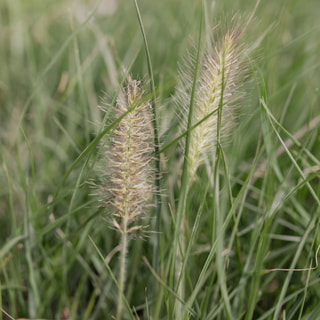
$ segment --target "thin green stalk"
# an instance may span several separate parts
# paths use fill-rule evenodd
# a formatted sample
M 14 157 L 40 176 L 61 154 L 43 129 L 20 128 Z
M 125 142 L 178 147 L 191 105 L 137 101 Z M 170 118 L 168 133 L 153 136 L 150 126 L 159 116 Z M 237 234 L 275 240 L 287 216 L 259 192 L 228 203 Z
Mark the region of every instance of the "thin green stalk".
M 197 56 L 196 58 L 194 76 L 192 88 L 190 103 L 188 118 L 186 138 L 184 160 L 183 167 L 183 171 L 181 181 L 181 188 L 179 196 L 179 201 L 177 211 L 177 215 L 176 224 L 173 242 L 173 251 L 174 255 L 179 255 L 183 260 L 183 252 L 178 251 L 178 246 L 180 241 L 184 242 L 184 234 L 182 234 L 181 229 L 183 218 L 185 214 L 186 203 L 189 186 L 190 179 L 188 161 L 190 146 L 191 132 L 189 129 L 192 125 L 193 113 L 193 109 L 195 97 L 196 86 L 197 80 L 201 48 L 202 28 L 202 15 L 200 21 L 198 44 Z M 176 265 L 175 260 L 173 260 L 172 267 L 173 272 L 178 280 L 176 284 L 176 290 L 182 294 L 177 296 L 183 301 L 184 289 L 185 288 L 179 289 L 181 282 L 183 287 L 184 278 L 182 274 L 179 273 L 183 270 L 177 269 L 180 267 Z M 179 302 L 179 308 L 176 309 L 176 317 L 177 319 L 181 316 L 182 312 L 182 306 Z
M 223 298 L 228 319 L 233 319 L 230 301 L 227 290 L 225 272 L 224 260 L 223 256 L 224 246 L 223 218 L 223 213 L 220 206 L 220 188 L 219 169 L 220 157 L 223 157 L 223 154 L 221 144 L 222 118 L 223 109 L 224 103 L 225 79 L 225 65 L 226 61 L 225 54 L 225 50 L 223 50 L 222 61 L 222 83 L 219 106 L 218 112 L 217 127 L 217 134 L 216 138 L 217 142 L 216 156 L 216 160 L 214 164 L 214 194 L 213 201 L 214 215 L 216 231 L 216 239 L 217 251 L 216 255 L 217 275 L 218 280 L 220 287 L 221 293 Z
M 194 221 L 192 230 L 190 238 L 188 245 L 186 249 L 185 257 L 183 263 L 181 271 L 182 275 L 185 271 L 186 266 L 187 267 L 188 262 L 191 255 L 191 249 L 194 244 L 195 237 L 197 232 L 198 232 L 200 222 L 204 210 L 203 209 L 205 203 L 206 197 L 209 187 L 209 182 L 208 182 L 198 211 L 196 217 L 195 221 Z M 183 318 L 185 318 L 185 312 L 186 314 L 188 307 L 190 310 L 194 301 L 189 299 L 186 303 L 183 310 Z
M 13 195 L 12 190 L 12 184 L 11 180 L 6 163 L 6 160 L 4 155 L 4 153 L 2 157 L 3 161 L 3 170 L 4 170 L 7 181 L 8 197 L 8 201 L 10 212 L 11 224 L 11 232 L 14 236 L 17 231 L 16 225 L 17 227 L 16 219 L 14 211 Z
M 224 219 L 220 204 L 220 194 L 219 165 L 221 153 L 220 146 L 218 143 L 217 154 L 217 159 L 215 163 L 214 174 L 214 195 L 213 199 L 214 203 L 213 205 L 216 224 L 216 255 L 217 277 L 218 280 L 228 319 L 233 319 L 230 301 L 227 290 L 226 281 L 225 267 L 223 254 L 224 248 L 224 232 L 223 223 Z
M 259 285 L 260 287 L 261 273 L 263 262 L 265 257 L 269 242 L 268 235 L 270 230 L 271 222 L 272 218 L 267 218 L 264 223 L 264 225 L 259 237 L 259 241 L 257 247 L 257 255 L 255 259 L 255 263 L 254 265 L 249 294 L 248 303 L 248 311 L 247 309 L 245 320 L 253 320 L 253 315 L 258 297 Z M 268 216 L 268 213 L 265 214 Z
M 30 289 L 28 290 L 29 298 L 29 311 L 31 316 L 35 317 L 38 308 L 39 308 L 41 299 L 36 279 L 36 275 L 33 258 L 32 249 L 34 244 L 34 240 L 33 227 L 31 223 L 31 214 L 36 210 L 35 189 L 35 170 L 33 156 L 30 144 L 24 131 L 22 127 L 19 128 L 21 132 L 27 145 L 31 167 L 31 185 L 29 186 L 27 181 L 25 178 L 23 183 L 25 188 L 26 198 L 26 212 L 24 220 L 25 249 L 26 259 L 28 267 L 30 285 Z M 19 154 L 19 152 L 16 153 Z
M 147 40 L 141 16 L 138 5 L 136 0 L 134 0 L 134 3 L 142 35 L 145 49 L 146 53 L 148 70 L 150 81 L 150 87 L 152 95 L 152 99 L 151 101 L 153 116 L 152 122 L 154 134 L 155 165 L 156 172 L 155 173 L 158 178 L 159 179 L 155 179 L 156 194 L 155 195 L 155 204 L 156 214 L 155 235 L 156 239 L 155 244 L 155 248 L 153 252 L 153 264 L 154 268 L 158 271 L 159 267 L 160 245 L 160 219 L 161 207 L 160 184 L 160 178 L 159 180 L 161 169 L 160 161 L 159 144 L 159 137 L 157 125 L 156 97 L 156 93 L 153 72 L 150 54 Z
M 306 281 L 303 295 L 300 308 L 298 318 L 296 319 L 300 320 L 302 318 L 303 314 L 304 307 L 306 302 L 307 292 L 309 291 L 307 291 L 310 281 L 310 277 L 312 269 L 312 263 L 313 261 L 311 259 L 309 270 L 307 274 L 307 278 Z M 315 257 L 316 259 L 318 258 L 316 257 Z M 318 227 L 317 229 L 319 230 Z

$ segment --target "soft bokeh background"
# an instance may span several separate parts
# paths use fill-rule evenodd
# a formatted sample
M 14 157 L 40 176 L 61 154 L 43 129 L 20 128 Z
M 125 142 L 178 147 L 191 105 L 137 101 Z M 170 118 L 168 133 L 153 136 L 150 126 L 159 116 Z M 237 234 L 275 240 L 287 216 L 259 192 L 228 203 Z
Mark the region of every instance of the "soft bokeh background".
M 14 317 L 28 317 L 68 318 L 68 312 L 76 319 L 103 319 L 113 307 L 116 291 L 110 280 L 105 280 L 106 271 L 89 240 L 88 235 L 92 236 L 105 256 L 112 251 L 118 240 L 116 234 L 108 228 L 103 211 L 98 205 L 87 182 L 97 177 L 94 168 L 96 154 L 78 158 L 99 131 L 104 115 L 97 106 L 112 100 L 127 69 L 136 78 L 149 78 L 143 42 L 133 1 L 123 0 L 86 1 L 78 0 L 1 0 L 0 5 L 0 152 L 1 156 L 0 177 L 0 247 L 1 259 L 0 276 L 3 308 Z M 257 47 L 250 57 L 255 70 L 263 75 L 268 93 L 268 107 L 287 130 L 293 134 L 319 115 L 320 51 L 319 33 L 320 29 L 319 16 L 320 5 L 318 0 L 262 0 L 247 31 L 246 39 L 251 48 Z M 177 77 L 178 63 L 197 38 L 202 7 L 205 2 L 205 21 L 213 27 L 221 20 L 228 20 L 237 13 L 245 22 L 255 7 L 255 1 L 142 0 L 139 5 L 149 46 L 156 84 L 160 133 L 165 133 L 175 115 L 175 106 L 171 99 Z M 228 149 L 230 165 L 239 180 L 245 179 L 256 149 L 260 126 L 257 89 L 254 80 L 248 88 L 249 97 L 239 115 L 239 125 Z M 128 288 L 128 295 L 131 305 L 140 306 L 145 303 L 144 288 L 151 277 L 144 264 L 133 254 Z M 164 156 L 165 179 L 169 182 L 163 188 L 173 192 L 177 187 L 175 176 L 177 164 L 176 151 L 171 148 Z M 313 127 L 308 140 L 304 140 L 308 149 L 319 159 L 319 132 Z M 153 249 L 144 242 L 138 241 L 133 250 L 151 258 Z M 301 206 L 314 208 L 315 203 L 306 190 L 300 196 Z M 171 142 L 177 132 L 171 128 L 163 143 Z M 165 209 L 162 225 L 170 223 L 170 211 Z M 303 229 L 309 221 L 306 215 L 297 228 Z M 110 261 L 111 268 L 116 268 L 117 258 Z M 289 164 L 286 158 L 281 164 L 284 169 Z M 270 301 L 266 300 L 266 306 L 259 306 L 265 311 Z M 242 225 L 250 224 L 251 215 Z M 173 199 L 175 194 L 169 194 L 168 199 Z M 273 286 L 280 287 L 276 279 Z

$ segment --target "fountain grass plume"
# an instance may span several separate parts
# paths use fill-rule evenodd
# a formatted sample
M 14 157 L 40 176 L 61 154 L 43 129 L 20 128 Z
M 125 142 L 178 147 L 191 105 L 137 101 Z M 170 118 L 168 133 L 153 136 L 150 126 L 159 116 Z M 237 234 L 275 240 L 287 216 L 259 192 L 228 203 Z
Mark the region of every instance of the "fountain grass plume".
M 155 172 L 152 166 L 153 159 L 152 154 L 154 152 L 151 108 L 150 102 L 146 99 L 145 94 L 140 81 L 133 80 L 129 77 L 125 88 L 120 94 L 114 109 L 115 114 L 117 118 L 124 116 L 113 131 L 109 144 L 107 143 L 105 147 L 104 157 L 106 165 L 105 183 L 100 186 L 100 190 L 105 196 L 103 202 L 111 211 L 110 220 L 113 227 L 121 233 L 121 240 L 119 278 L 119 290 L 116 319 L 122 319 L 122 309 L 126 278 L 126 268 L 128 245 L 131 238 L 139 235 L 143 235 L 142 231 L 146 228 L 142 220 L 146 217 L 146 212 L 151 204 L 152 194 L 154 190 L 154 186 Z
M 180 74 L 176 90 L 176 99 L 182 119 L 181 123 L 182 131 L 187 133 L 184 144 L 185 152 L 180 194 L 178 203 L 175 236 L 173 247 L 178 262 L 173 262 L 176 282 L 177 295 L 182 302 L 185 298 L 185 279 L 183 266 L 186 246 L 185 223 L 185 215 L 186 201 L 189 188 L 195 178 L 197 170 L 208 158 L 214 163 L 217 148 L 221 143 L 223 137 L 229 134 L 234 122 L 235 110 L 242 96 L 242 87 L 247 77 L 246 68 L 245 47 L 242 41 L 243 32 L 238 23 L 231 27 L 217 27 L 218 32 L 212 34 L 205 48 L 198 48 L 197 56 L 190 54 L 180 66 Z M 178 301 L 174 311 L 176 319 L 184 317 L 183 305 Z M 219 185 L 214 186 L 219 190 Z
M 221 142 L 221 138 L 229 135 L 234 123 L 235 114 L 234 110 L 239 104 L 240 99 L 243 95 L 242 88 L 243 84 L 247 78 L 245 56 L 244 58 L 245 47 L 242 41 L 242 33 L 238 23 L 234 27 L 218 28 L 216 34 L 211 34 L 211 40 L 203 50 L 199 60 L 199 70 L 194 97 L 194 104 L 191 122 L 189 129 L 191 129 L 189 151 L 187 156 L 190 179 L 193 179 L 199 166 L 203 163 L 209 155 L 214 154 L 217 144 Z M 194 77 L 195 63 L 195 59 L 191 53 L 180 66 L 180 75 L 176 91 L 176 99 L 182 115 L 182 131 L 188 130 L 188 117 L 190 101 L 190 96 Z

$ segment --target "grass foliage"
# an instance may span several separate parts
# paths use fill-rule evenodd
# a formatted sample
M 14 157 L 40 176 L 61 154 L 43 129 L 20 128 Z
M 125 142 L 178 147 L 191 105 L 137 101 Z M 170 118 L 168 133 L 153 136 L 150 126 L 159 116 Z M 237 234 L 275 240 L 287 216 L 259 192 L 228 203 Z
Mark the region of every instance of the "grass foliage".
M 319 88 L 320 78 L 318 1 L 279 0 L 261 1 L 242 37 L 246 47 L 247 77 L 252 79 L 241 86 L 241 98 L 233 117 L 236 123 L 221 142 L 218 136 L 213 138 L 217 145 L 202 161 L 190 180 L 187 175 L 187 154 L 181 146 L 205 125 L 205 114 L 179 131 L 181 124 L 196 107 L 196 84 L 201 73 L 201 51 L 218 29 L 228 28 L 234 15 L 244 26 L 257 3 L 253 0 L 225 1 L 162 0 L 140 1 L 3 0 L 0 4 L 0 155 L 0 319 L 35 318 L 58 319 L 111 319 L 117 315 L 117 319 L 304 319 L 319 319 L 320 279 L 315 256 L 320 240 L 320 135 Z M 131 237 L 121 255 L 120 232 L 110 224 L 110 207 L 101 206 L 94 184 L 100 185 L 102 175 L 108 176 L 109 172 L 101 172 L 104 144 L 110 143 L 131 110 L 114 112 L 128 75 L 149 85 L 144 87 L 146 102 L 154 116 L 148 123 L 157 148 L 151 157 L 154 170 L 155 205 L 145 210 L 142 222 L 148 231 L 145 237 Z M 176 94 L 182 72 L 190 52 L 195 52 L 188 92 L 183 99 L 187 107 L 177 108 Z M 120 268 L 125 275 L 119 285 Z

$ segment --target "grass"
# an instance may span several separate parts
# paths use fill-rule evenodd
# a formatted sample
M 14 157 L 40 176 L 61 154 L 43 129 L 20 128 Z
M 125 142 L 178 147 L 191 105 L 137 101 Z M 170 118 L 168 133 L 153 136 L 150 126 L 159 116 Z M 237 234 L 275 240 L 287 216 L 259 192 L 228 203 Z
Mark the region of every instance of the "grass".
M 319 274 L 315 257 L 319 244 L 320 191 L 319 184 L 320 161 L 319 136 L 319 28 L 316 0 L 304 2 L 294 0 L 261 2 L 243 37 L 246 46 L 249 80 L 241 89 L 246 93 L 235 111 L 236 124 L 213 152 L 215 157 L 208 156 L 198 168 L 191 184 L 187 174 L 187 161 L 181 144 L 207 122 L 206 117 L 180 131 L 181 120 L 175 99 L 179 78 L 179 67 L 191 51 L 203 50 L 213 28 L 221 21 L 229 21 L 237 11 L 240 21 L 246 22 L 256 4 L 254 0 L 224 1 L 118 1 L 116 10 L 112 10 L 112 1 L 18 1 L 3 0 L 0 5 L 1 42 L 0 95 L 0 295 L 1 319 L 35 318 L 56 319 L 111 319 L 117 315 L 118 298 L 124 301 L 118 319 L 319 319 Z M 126 258 L 126 281 L 119 286 L 120 232 L 111 228 L 109 210 L 101 205 L 91 182 L 100 183 L 99 167 L 102 159 L 102 142 L 109 139 L 129 112 L 117 116 L 109 105 L 114 106 L 129 73 L 133 79 L 142 79 L 150 84 L 148 99 L 153 107 L 157 151 L 153 156 L 160 178 L 155 180 L 160 196 L 142 221 L 148 228 L 147 237 L 129 240 Z M 196 107 L 196 88 L 190 86 L 188 106 Z M 201 67 L 191 75 L 195 81 L 201 76 Z M 98 7 L 101 3 L 112 11 L 105 13 Z M 189 115 L 189 109 L 182 112 Z

